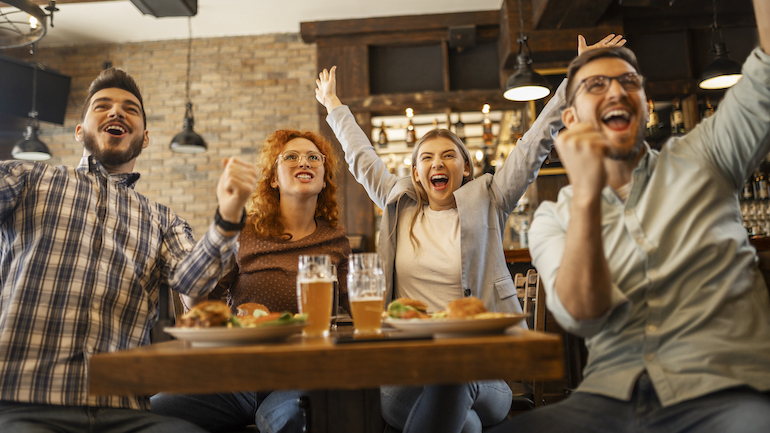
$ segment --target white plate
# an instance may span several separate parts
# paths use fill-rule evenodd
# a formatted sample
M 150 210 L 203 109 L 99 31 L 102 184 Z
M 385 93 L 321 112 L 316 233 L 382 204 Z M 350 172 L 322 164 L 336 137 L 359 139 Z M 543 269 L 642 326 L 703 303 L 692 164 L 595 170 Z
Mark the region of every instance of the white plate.
M 484 319 L 400 319 L 386 318 L 383 322 L 399 330 L 411 333 L 432 334 L 438 337 L 460 336 L 470 334 L 479 334 L 502 333 L 509 327 L 517 324 L 522 320 L 526 318 L 526 314 L 512 314 L 505 317 Z
M 244 345 L 264 341 L 273 341 L 285 339 L 292 335 L 300 333 L 305 325 L 301 324 L 293 324 L 255 327 L 251 328 L 229 328 L 225 327 L 195 328 L 165 327 L 164 330 L 178 339 L 190 342 L 193 346 L 204 347 L 235 345 Z

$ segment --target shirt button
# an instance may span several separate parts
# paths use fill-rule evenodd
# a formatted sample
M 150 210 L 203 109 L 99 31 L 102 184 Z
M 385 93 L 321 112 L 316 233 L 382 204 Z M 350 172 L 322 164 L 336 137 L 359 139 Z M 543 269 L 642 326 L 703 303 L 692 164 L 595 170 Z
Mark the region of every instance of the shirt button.
M 657 329 L 658 328 L 654 325 L 649 325 L 648 327 L 648 331 L 651 332 L 655 332 Z
M 652 361 L 654 358 L 654 354 L 652 353 L 650 353 L 646 355 L 646 359 L 649 361 Z
M 108 227 L 106 230 L 106 233 L 110 235 L 113 233 L 113 229 Z
M 464 296 L 468 297 L 471 296 L 471 290 L 469 289 L 465 289 L 464 292 Z
M 86 353 L 90 355 L 94 353 L 94 350 L 92 346 L 88 345 L 87 347 L 86 345 Z
M 101 262 L 100 267 L 103 271 L 106 271 L 107 269 L 107 265 L 106 263 L 102 263 Z

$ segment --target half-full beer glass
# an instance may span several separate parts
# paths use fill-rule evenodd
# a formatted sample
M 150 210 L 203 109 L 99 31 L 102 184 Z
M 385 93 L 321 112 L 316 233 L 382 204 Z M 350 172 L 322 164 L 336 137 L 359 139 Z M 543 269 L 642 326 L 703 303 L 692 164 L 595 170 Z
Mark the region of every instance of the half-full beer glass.
M 297 284 L 298 305 L 300 313 L 307 315 L 307 324 L 303 330 L 303 336 L 310 337 L 324 337 L 329 335 L 329 329 L 332 306 L 333 281 L 331 257 L 327 255 L 301 255 L 299 258 Z
M 353 322 L 356 334 L 381 334 L 381 320 L 384 307 L 384 296 L 385 280 L 380 260 L 376 253 L 350 254 L 348 267 L 347 286 Z

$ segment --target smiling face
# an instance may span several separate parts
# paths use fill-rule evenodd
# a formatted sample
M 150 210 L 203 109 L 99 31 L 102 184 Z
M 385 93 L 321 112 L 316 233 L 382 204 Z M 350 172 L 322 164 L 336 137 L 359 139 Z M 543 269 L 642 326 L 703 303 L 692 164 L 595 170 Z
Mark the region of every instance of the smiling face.
M 325 169 L 323 163 L 316 167 L 312 167 L 308 157 L 308 153 L 316 153 L 320 154 L 318 147 L 311 141 L 305 138 L 298 137 L 287 142 L 282 151 L 282 156 L 289 152 L 296 152 L 299 156 L 298 162 L 295 168 L 288 165 L 279 154 L 276 170 L 276 175 L 272 180 L 270 185 L 274 188 L 278 188 L 282 199 L 289 196 L 312 197 L 316 197 L 320 193 L 324 186 Z
M 563 118 L 566 127 L 579 122 L 589 123 L 605 135 L 611 144 L 609 158 L 617 160 L 631 160 L 637 157 L 642 149 L 648 114 L 646 107 L 646 97 L 643 87 L 636 91 L 627 91 L 617 80 L 613 79 L 607 92 L 602 94 L 594 94 L 587 92 L 584 85 L 577 87 L 573 104 L 564 111 Z M 622 59 L 606 57 L 591 61 L 580 68 L 574 78 L 577 84 L 589 77 L 600 75 L 611 77 L 616 77 L 629 72 L 636 72 L 633 66 Z
M 133 94 L 125 90 L 114 88 L 106 88 L 95 93 L 91 98 L 82 121 L 76 128 L 76 139 L 84 144 L 86 151 L 98 159 L 110 173 L 114 173 L 131 171 L 136 158 L 149 143 L 148 133 L 145 129 L 141 104 Z
M 470 172 L 469 162 L 465 161 L 456 144 L 450 139 L 441 136 L 424 141 L 416 152 L 416 159 L 413 163 L 413 172 L 414 180 L 422 186 L 426 193 L 431 210 L 444 210 L 457 207 L 453 193 L 462 185 L 464 176 L 468 176 Z

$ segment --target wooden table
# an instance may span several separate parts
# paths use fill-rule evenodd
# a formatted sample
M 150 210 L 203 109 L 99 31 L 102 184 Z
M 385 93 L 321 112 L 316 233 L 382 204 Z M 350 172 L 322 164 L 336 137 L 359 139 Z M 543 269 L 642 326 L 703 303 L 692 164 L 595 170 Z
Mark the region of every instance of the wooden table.
M 93 355 L 90 360 L 90 393 L 98 395 L 120 394 L 151 395 L 159 392 L 196 393 L 290 389 L 321 390 L 351 390 L 374 389 L 382 385 L 417 385 L 494 379 L 517 380 L 551 380 L 563 377 L 564 369 L 561 336 L 515 329 L 506 334 L 441 339 L 343 344 L 335 344 L 329 339 L 303 339 L 298 336 L 282 343 L 206 348 L 191 347 L 180 341 L 171 341 L 130 350 Z M 327 415 L 322 415 L 316 404 L 315 397 L 311 395 L 313 407 L 313 433 L 327 432 Z

